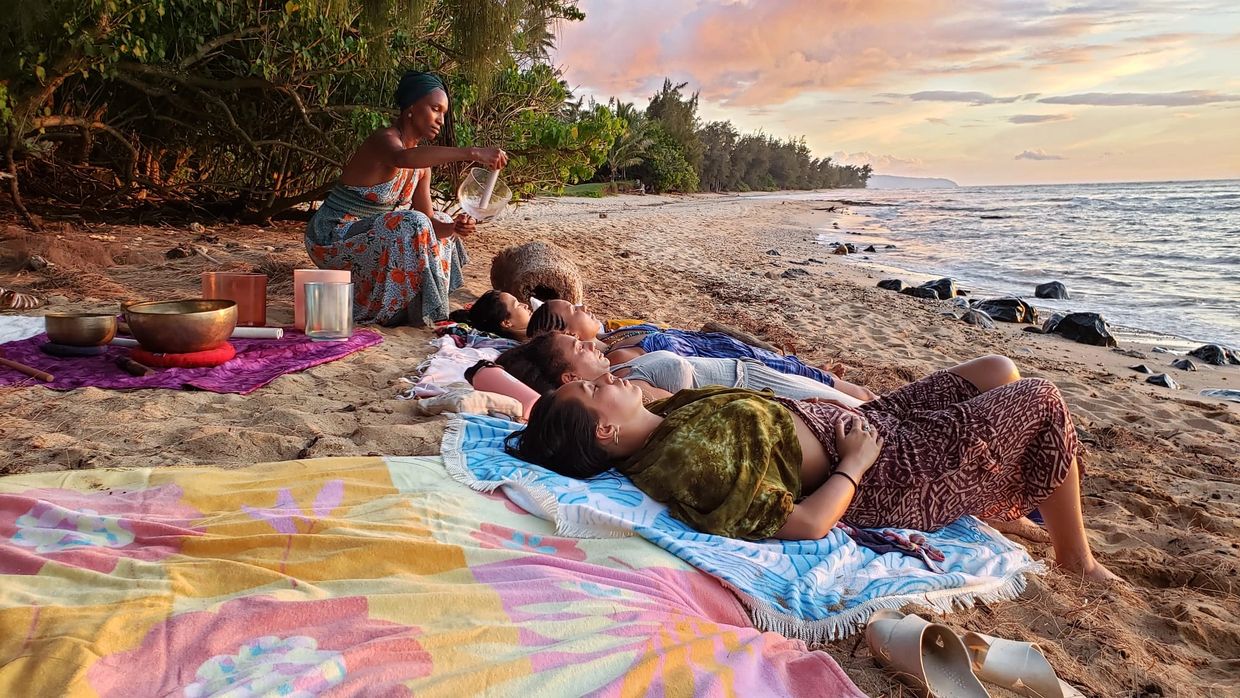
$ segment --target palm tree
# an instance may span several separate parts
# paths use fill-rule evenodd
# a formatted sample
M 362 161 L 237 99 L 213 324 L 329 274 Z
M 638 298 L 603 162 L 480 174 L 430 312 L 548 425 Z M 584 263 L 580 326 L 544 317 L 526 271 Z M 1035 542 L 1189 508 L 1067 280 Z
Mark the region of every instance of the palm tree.
M 612 183 L 616 181 L 618 173 L 625 174 L 628 167 L 635 166 L 641 163 L 653 140 L 650 136 L 650 121 L 631 103 L 625 103 L 612 98 L 609 102 L 609 106 L 619 119 L 623 119 L 627 125 L 615 140 L 608 152 L 607 161 Z

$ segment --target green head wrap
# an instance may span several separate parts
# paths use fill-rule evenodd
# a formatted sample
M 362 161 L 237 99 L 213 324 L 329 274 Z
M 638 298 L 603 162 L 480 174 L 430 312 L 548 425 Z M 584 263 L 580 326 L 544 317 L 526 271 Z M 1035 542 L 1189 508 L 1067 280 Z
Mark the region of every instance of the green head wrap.
M 410 71 L 403 75 L 395 91 L 395 99 L 398 109 L 403 111 L 431 92 L 437 89 L 447 92 L 445 85 L 439 77 L 429 72 Z

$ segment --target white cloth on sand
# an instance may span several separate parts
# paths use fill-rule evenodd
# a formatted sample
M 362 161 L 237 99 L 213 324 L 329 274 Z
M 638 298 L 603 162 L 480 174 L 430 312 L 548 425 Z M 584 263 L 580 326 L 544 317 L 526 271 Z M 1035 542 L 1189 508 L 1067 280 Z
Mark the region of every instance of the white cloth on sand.
M 0 315 L 0 344 L 23 340 L 35 336 L 45 331 L 45 319 L 41 316 Z
M 401 382 L 411 385 L 400 394 L 400 399 L 413 399 L 442 395 L 454 389 L 471 388 L 465 378 L 465 371 L 481 360 L 494 361 L 500 354 L 499 350 L 486 348 L 458 347 L 451 336 L 444 336 L 430 342 L 439 349 L 416 369 L 416 377 L 401 378 Z

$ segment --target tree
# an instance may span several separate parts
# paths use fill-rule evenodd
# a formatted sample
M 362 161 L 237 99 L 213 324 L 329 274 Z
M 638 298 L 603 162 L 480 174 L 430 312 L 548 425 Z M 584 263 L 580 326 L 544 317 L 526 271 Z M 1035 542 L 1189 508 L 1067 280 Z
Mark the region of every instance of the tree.
M 0 27 L 0 143 L 4 144 L 11 196 L 22 211 L 18 179 L 38 193 L 97 208 L 136 206 L 142 197 L 229 214 L 265 218 L 296 203 L 321 195 L 359 139 L 392 118 L 391 95 L 402 70 L 431 69 L 448 76 L 458 130 L 441 135 L 468 145 L 486 137 L 488 145 L 504 145 L 510 129 L 527 129 L 540 149 L 530 151 L 530 172 L 580 174 L 580 164 L 538 165 L 548 143 L 565 143 L 556 131 L 573 132 L 572 120 L 560 110 L 568 93 L 545 61 L 554 24 L 583 17 L 572 0 L 257 0 L 242 3 L 193 0 L 13 0 L 8 22 Z M 495 115 L 502 124 L 475 130 L 463 125 L 464 116 Z M 597 144 L 572 143 L 582 162 L 592 162 Z M 592 134 L 608 128 L 594 121 L 576 131 Z M 540 119 L 523 115 L 538 110 Z
M 651 99 L 646 110 L 646 116 L 660 125 L 664 132 L 671 136 L 678 145 L 683 155 L 696 171 L 701 170 L 704 148 L 698 134 L 699 123 L 697 116 L 698 94 L 694 93 L 691 97 L 685 98 L 681 91 L 688 83 L 671 84 L 670 79 L 665 79 L 662 88 Z
M 716 121 L 706 124 L 699 132 L 699 137 L 704 146 L 703 161 L 700 173 L 701 186 L 708 191 L 723 191 L 730 186 L 734 168 L 733 156 L 739 136 L 732 124 L 726 121 Z
M 684 155 L 680 145 L 658 122 L 650 126 L 651 143 L 644 158 L 634 172 L 653 192 L 693 192 L 698 190 L 699 182 L 697 173 Z
M 618 175 L 624 178 L 627 168 L 640 164 L 653 142 L 650 123 L 642 112 L 638 111 L 632 103 L 625 103 L 612 98 L 608 103 L 616 118 L 624 122 L 622 130 L 612 143 L 607 155 L 606 162 L 609 171 L 610 181 L 615 182 Z

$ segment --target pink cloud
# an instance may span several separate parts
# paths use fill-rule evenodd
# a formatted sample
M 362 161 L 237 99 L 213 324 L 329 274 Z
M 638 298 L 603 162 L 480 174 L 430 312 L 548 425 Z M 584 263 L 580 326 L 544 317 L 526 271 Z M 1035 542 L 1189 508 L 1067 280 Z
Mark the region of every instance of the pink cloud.
M 876 154 L 868 152 L 857 152 L 849 153 L 842 151 L 837 151 L 830 156 L 835 164 L 859 166 L 869 164 L 874 170 L 885 174 L 922 173 L 924 168 L 922 160 L 915 158 L 902 158 L 887 154 Z
M 1094 32 L 1100 26 L 1127 21 L 1127 14 L 1105 8 L 1060 13 L 997 0 L 962 6 L 942 0 L 777 0 L 701 3 L 688 0 L 633 0 L 623 3 L 583 0 L 586 21 L 564 28 L 557 55 L 571 82 L 601 94 L 646 97 L 665 77 L 688 81 L 706 100 L 727 106 L 780 105 L 804 93 L 877 85 L 896 74 L 922 75 L 996 72 L 1016 68 L 1013 40 L 1027 45 L 1040 63 L 1085 61 L 1095 46 L 1058 45 Z M 1151 38 L 1160 43 L 1181 39 L 1180 35 L 1166 34 Z

